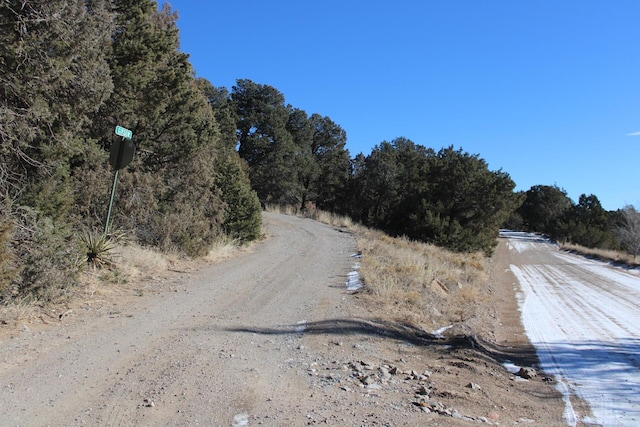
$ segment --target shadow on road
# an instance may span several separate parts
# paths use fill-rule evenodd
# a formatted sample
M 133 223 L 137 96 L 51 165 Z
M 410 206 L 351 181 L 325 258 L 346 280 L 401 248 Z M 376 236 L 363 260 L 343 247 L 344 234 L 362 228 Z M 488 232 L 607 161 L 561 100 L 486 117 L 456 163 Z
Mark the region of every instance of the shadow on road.
M 445 337 L 434 335 L 408 323 L 374 319 L 330 319 L 326 320 L 274 327 L 241 327 L 225 328 L 224 331 L 268 335 L 285 335 L 296 334 L 333 335 L 343 336 L 350 335 L 357 335 L 391 339 L 412 344 L 416 346 L 433 347 L 438 347 L 444 350 L 473 349 L 480 355 L 487 356 L 499 363 L 507 361 L 523 366 L 534 366 L 538 361 L 535 350 L 532 346 L 518 348 L 501 346 L 472 336 L 453 336 Z

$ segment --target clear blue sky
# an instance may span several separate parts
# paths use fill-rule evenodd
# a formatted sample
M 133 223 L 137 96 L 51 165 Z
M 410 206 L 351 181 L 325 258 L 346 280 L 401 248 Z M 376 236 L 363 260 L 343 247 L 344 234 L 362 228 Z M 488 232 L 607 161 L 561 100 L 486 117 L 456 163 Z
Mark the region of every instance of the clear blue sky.
M 238 78 L 276 87 L 292 106 L 329 117 L 347 132 L 350 155 L 369 154 L 375 145 L 402 136 L 435 150 L 452 145 L 486 160 L 491 170 L 503 169 L 515 180 L 517 190 L 527 190 L 534 185 L 558 185 L 576 202 L 581 194 L 596 194 L 606 210 L 615 210 L 627 204 L 640 205 L 640 0 L 485 0 L 387 0 L 221 0 L 211 1 L 171 0 L 171 7 L 178 12 L 181 47 L 189 56 L 198 76 L 230 90 Z

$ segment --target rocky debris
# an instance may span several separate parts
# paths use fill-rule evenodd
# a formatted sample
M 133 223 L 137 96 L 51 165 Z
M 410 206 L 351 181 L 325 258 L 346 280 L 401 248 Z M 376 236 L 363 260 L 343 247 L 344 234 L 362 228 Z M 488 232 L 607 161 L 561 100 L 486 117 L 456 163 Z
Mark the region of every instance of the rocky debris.
M 432 372 L 428 370 L 419 371 L 412 369 L 402 369 L 398 366 L 387 364 L 378 365 L 372 362 L 359 360 L 359 361 L 344 362 L 334 361 L 330 363 L 315 362 L 311 364 L 307 370 L 308 374 L 318 378 L 315 384 L 316 387 L 336 386 L 342 392 L 353 393 L 360 389 L 364 398 L 383 397 L 385 394 L 374 394 L 380 392 L 400 393 L 408 387 L 413 396 L 407 403 L 406 408 L 416 408 L 422 412 L 471 422 L 494 424 L 497 415 L 490 412 L 488 417 L 480 416 L 475 417 L 466 415 L 437 399 L 456 399 L 462 396 L 462 391 L 438 390 L 437 385 L 431 381 Z M 478 392 L 483 389 L 475 382 L 469 382 L 463 387 Z M 330 371 L 340 369 L 341 373 L 329 372 L 323 375 L 322 370 Z
M 525 379 L 532 379 L 538 376 L 537 372 L 534 368 L 528 367 L 521 367 L 518 373 L 519 376 Z
M 478 384 L 471 382 L 465 387 L 472 389 L 473 390 L 481 390 L 481 388 Z

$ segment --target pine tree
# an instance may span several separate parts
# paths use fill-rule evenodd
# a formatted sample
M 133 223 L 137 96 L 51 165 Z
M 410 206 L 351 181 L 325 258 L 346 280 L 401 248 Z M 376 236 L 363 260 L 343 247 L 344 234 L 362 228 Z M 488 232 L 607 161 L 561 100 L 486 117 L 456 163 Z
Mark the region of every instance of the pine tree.
M 207 79 L 199 78 L 195 82 L 206 97 L 215 117 L 220 129 L 221 148 L 214 167 L 215 173 L 215 183 L 221 192 L 221 198 L 225 205 L 224 212 L 223 231 L 229 236 L 244 242 L 256 239 L 261 235 L 262 226 L 261 207 L 256 193 L 252 190 L 247 165 L 239 156 L 235 148 L 237 143 L 235 115 L 228 92 L 225 88 L 215 88 Z
M 179 51 L 177 16 L 166 3 L 159 12 L 155 2 L 148 0 L 115 0 L 116 18 L 112 54 L 109 60 L 114 83 L 114 93 L 95 117 L 94 133 L 106 150 L 112 144 L 114 126 L 121 125 L 132 130 L 137 148 L 136 158 L 123 174 L 116 201 L 115 224 L 135 231 L 141 242 L 167 249 L 178 248 L 192 255 L 204 253 L 220 230 L 224 207 L 219 191 L 215 186 L 213 166 L 215 161 L 219 135 L 214 115 L 193 76 L 193 71 L 187 55 Z
M 224 156 L 219 156 L 216 166 L 216 184 L 222 193 L 222 198 L 226 205 L 224 215 L 223 230 L 229 237 L 245 242 L 254 240 L 260 237 L 262 232 L 262 220 L 260 203 L 256 193 L 251 189 L 244 161 L 233 151 Z
M 79 256 L 73 237 L 76 178 L 74 167 L 91 149 L 88 127 L 92 113 L 108 98 L 113 88 L 103 48 L 110 42 L 111 13 L 105 1 L 23 0 L 1 0 L 0 5 L 0 124 L 0 193 L 4 218 L 11 223 L 11 263 L 15 274 L 11 284 L 12 292 L 35 295 L 41 299 L 52 298 L 50 290 L 64 284 L 73 285 L 76 269 L 70 261 Z
M 238 80 L 232 90 L 231 97 L 236 113 L 238 134 L 239 154 L 249 165 L 251 182 L 261 201 L 267 203 L 293 204 L 298 202 L 297 197 L 298 176 L 296 161 L 296 148 L 291 133 L 286 129 L 290 111 L 285 104 L 284 96 L 272 86 L 257 84 L 249 80 Z
M 314 130 L 311 150 L 314 160 L 317 165 L 318 173 L 313 184 L 316 195 L 316 203 L 319 208 L 330 211 L 344 212 L 345 206 L 351 202 L 345 199 L 350 175 L 350 156 L 346 147 L 347 136 L 345 131 L 328 117 L 317 114 L 311 114 L 310 121 Z

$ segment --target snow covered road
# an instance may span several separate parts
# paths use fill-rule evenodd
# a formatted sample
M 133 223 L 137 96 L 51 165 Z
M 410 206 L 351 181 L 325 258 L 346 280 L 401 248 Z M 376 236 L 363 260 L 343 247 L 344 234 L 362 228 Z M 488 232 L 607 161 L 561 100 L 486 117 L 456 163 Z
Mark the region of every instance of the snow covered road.
M 536 349 L 543 371 L 557 380 L 559 390 L 564 393 L 566 402 L 565 419 L 569 425 L 584 423 L 608 426 L 640 426 L 640 276 L 637 271 L 627 270 L 558 251 L 556 246 L 536 235 L 517 232 L 502 232 L 510 250 L 511 268 L 519 283 L 519 301 L 523 324 L 529 339 Z M 574 413 L 570 400 L 575 395 L 590 404 L 592 412 L 590 416 Z

